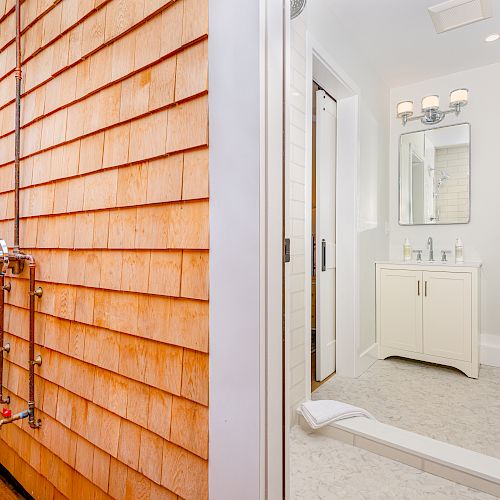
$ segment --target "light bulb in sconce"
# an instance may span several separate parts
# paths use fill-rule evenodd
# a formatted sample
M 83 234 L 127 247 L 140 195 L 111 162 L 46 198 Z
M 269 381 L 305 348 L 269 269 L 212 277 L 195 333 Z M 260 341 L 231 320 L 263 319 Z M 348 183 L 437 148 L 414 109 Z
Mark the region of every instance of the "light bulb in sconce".
M 422 99 L 422 112 L 427 112 L 437 110 L 439 109 L 439 96 L 437 95 L 429 95 L 431 96 L 427 96 Z
M 402 119 L 403 123 L 404 126 L 408 120 L 413 114 L 413 101 L 403 101 L 397 104 L 397 117 L 401 119 Z
M 450 108 L 454 109 L 457 114 L 459 113 L 462 107 L 467 105 L 468 101 L 468 96 L 469 92 L 468 89 L 461 88 L 463 89 L 459 89 L 453 90 L 450 94 L 450 102 L 449 104 Z

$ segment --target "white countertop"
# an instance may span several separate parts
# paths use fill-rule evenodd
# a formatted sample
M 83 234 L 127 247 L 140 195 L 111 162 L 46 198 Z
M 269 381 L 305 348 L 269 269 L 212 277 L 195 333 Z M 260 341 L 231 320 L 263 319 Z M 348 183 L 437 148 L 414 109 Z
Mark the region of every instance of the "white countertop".
M 398 260 L 392 260 L 390 261 L 376 261 L 375 263 L 379 265 L 391 265 L 414 266 L 420 266 L 424 267 L 427 266 L 451 267 L 468 268 L 480 268 L 483 264 L 480 262 L 470 262 L 456 263 L 453 261 L 442 262 L 438 260 L 431 262 L 424 260 L 418 262 L 415 260 L 408 261 Z

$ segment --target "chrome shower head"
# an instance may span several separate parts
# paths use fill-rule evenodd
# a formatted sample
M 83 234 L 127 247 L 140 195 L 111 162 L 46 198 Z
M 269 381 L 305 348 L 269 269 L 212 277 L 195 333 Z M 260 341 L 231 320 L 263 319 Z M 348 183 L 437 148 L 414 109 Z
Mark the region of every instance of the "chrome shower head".
M 446 171 L 442 170 L 437 172 L 439 173 L 439 177 L 437 181 L 437 189 L 439 190 L 444 183 L 445 181 L 449 180 L 449 175 Z
M 304 9 L 306 5 L 306 0 L 290 0 L 290 4 L 291 10 L 290 8 L 291 15 L 291 19 L 294 19 L 300 15 Z

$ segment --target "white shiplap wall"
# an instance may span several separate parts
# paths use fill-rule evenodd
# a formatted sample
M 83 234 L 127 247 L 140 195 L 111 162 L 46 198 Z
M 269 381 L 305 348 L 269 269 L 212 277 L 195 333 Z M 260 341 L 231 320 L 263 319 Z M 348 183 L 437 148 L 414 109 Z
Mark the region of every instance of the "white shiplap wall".
M 292 409 L 305 398 L 305 381 L 306 371 L 304 351 L 305 347 L 305 321 L 306 315 L 304 290 L 306 266 L 305 259 L 305 172 L 306 162 L 305 153 L 306 131 L 306 53 L 306 16 L 304 14 L 291 22 L 290 84 L 289 105 L 290 131 L 289 168 L 286 181 L 287 197 L 286 196 L 287 208 L 286 232 L 291 239 L 291 263 L 286 266 L 287 294 L 287 320 L 290 350 L 289 355 L 290 379 L 290 404 Z

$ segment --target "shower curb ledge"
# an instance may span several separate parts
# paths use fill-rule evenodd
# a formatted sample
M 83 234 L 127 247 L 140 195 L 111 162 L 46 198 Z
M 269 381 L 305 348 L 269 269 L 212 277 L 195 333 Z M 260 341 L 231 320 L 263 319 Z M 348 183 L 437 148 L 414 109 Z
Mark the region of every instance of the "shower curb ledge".
M 408 465 L 426 472 L 495 496 L 500 498 L 500 459 L 469 450 L 408 431 L 380 422 L 362 417 L 351 418 L 330 424 L 313 432 L 303 417 L 299 415 L 299 423 L 306 431 L 321 434 L 385 457 Z

